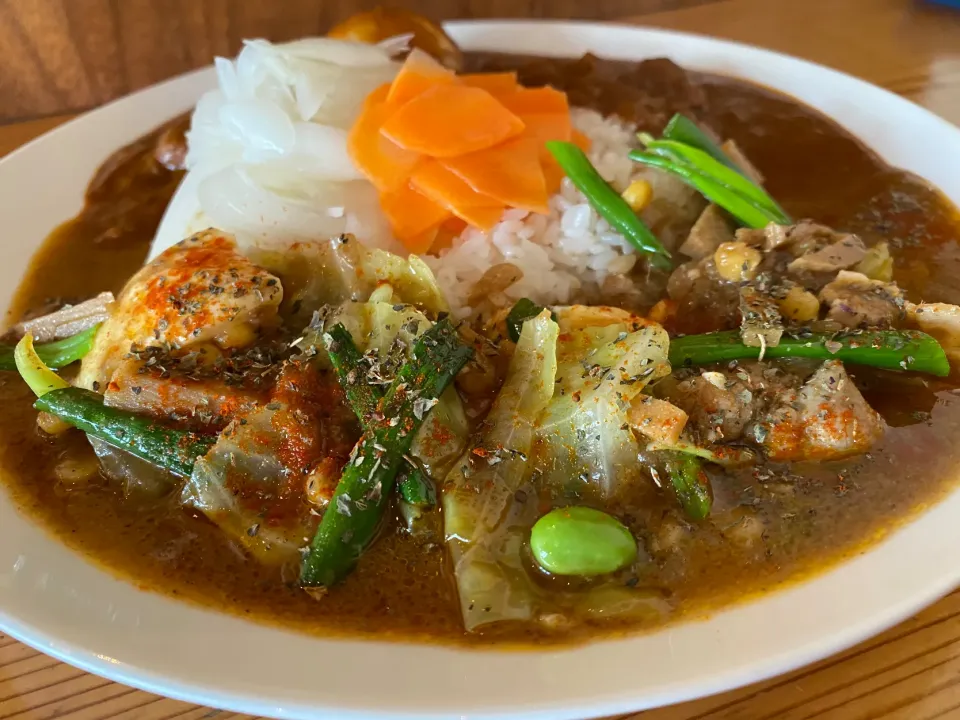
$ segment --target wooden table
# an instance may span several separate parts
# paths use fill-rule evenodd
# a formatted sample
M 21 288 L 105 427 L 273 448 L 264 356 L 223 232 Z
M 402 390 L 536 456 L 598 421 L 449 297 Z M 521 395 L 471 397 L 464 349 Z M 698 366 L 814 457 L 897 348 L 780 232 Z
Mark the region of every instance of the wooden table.
M 686 9 L 639 16 L 612 16 L 644 24 L 716 35 L 776 49 L 841 69 L 897 92 L 960 125 L 960 13 L 932 10 L 923 4 L 902 0 L 710 0 L 669 2 L 659 5 Z M 960 592 L 956 592 L 903 624 L 840 655 L 779 678 L 713 697 L 632 716 L 631 720 L 761 720 L 839 720 L 960 718 Z M 119 717 L 134 720 L 229 720 L 248 717 L 162 698 L 131 689 L 63 665 L 0 634 L 0 718 L 94 720 Z M 0 156 L 71 117 L 64 114 L 0 127 Z M 618 9 L 657 6 L 656 2 L 616 3 Z M 563 7 L 576 7 L 576 2 L 562 2 Z M 3 26 L 3 4 L 0 0 L 0 22 Z

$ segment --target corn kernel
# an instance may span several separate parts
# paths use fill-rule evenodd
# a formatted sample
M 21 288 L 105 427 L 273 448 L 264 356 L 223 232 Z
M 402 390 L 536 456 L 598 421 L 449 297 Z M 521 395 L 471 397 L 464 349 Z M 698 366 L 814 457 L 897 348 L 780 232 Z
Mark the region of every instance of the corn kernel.
M 781 314 L 788 320 L 802 323 L 814 320 L 819 316 L 820 303 L 815 295 L 799 286 L 793 286 L 778 303 Z
M 648 181 L 642 179 L 633 181 L 621 195 L 634 212 L 639 213 L 643 211 L 649 204 L 652 198 L 652 187 Z
M 756 276 L 758 267 L 762 259 L 762 255 L 760 251 L 741 242 L 728 242 L 720 245 L 715 252 L 714 260 L 718 274 L 724 279 L 733 282 L 740 282 L 752 279 Z

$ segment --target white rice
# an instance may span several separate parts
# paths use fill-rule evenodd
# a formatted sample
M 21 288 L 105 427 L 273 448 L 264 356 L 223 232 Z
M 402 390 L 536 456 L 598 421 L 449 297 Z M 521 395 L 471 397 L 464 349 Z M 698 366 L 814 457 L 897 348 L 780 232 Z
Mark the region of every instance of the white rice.
M 550 212 L 547 216 L 514 209 L 506 211 L 502 221 L 487 233 L 469 227 L 438 257 L 426 257 L 455 315 L 462 318 L 475 310 L 467 304 L 473 286 L 490 267 L 510 262 L 522 271 L 523 277 L 503 292 L 511 300 L 527 297 L 541 304 L 567 304 L 581 296 L 595 294 L 609 275 L 630 273 L 638 259 L 635 249 L 596 212 L 579 190 L 565 177 L 558 193 L 549 200 Z M 573 109 L 572 125 L 591 140 L 589 158 L 602 177 L 621 193 L 633 180 L 643 177 L 651 183 L 657 201 L 644 214 L 644 220 L 666 227 L 659 216 L 696 213 L 696 209 L 685 210 L 692 197 L 686 187 L 660 172 L 641 167 L 628 158 L 628 152 L 637 145 L 634 127 L 614 117 L 605 118 L 593 110 Z

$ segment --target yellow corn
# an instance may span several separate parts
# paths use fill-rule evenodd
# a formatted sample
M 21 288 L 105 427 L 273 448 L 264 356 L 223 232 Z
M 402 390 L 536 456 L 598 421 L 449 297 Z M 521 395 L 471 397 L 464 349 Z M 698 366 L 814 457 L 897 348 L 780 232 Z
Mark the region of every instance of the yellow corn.
M 640 213 L 648 206 L 652 197 L 652 187 L 648 181 L 642 179 L 633 181 L 622 194 L 623 198 L 635 213 Z
M 819 315 L 820 303 L 816 296 L 812 293 L 799 286 L 793 286 L 778 303 L 782 315 L 789 320 L 802 323 L 809 322 L 816 319 Z
M 714 260 L 718 274 L 726 280 L 733 282 L 740 282 L 752 279 L 756 276 L 758 267 L 762 260 L 762 255 L 757 249 L 749 246 L 742 242 L 730 242 L 721 244 L 714 253 Z

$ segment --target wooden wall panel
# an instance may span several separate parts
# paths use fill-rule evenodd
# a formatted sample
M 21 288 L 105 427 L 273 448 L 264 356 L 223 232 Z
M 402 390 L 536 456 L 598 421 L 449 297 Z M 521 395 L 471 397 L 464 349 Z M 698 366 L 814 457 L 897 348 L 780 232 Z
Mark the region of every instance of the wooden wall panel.
M 217 55 L 235 54 L 243 38 L 262 37 L 277 41 L 324 32 L 329 26 L 357 11 L 381 4 L 373 0 L 0 0 L 0 123 L 84 109 L 208 63 Z M 437 19 L 476 17 L 535 17 L 613 19 L 704 4 L 717 0 L 410 0 L 400 4 Z

